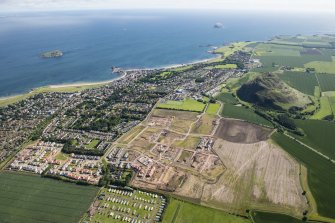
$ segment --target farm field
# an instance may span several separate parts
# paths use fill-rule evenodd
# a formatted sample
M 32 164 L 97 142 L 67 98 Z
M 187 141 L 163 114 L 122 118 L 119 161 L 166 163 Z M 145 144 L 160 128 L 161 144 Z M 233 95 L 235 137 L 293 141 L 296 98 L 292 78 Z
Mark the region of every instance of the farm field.
M 331 74 L 335 73 L 335 58 L 333 55 L 332 60 L 333 61 L 313 61 L 306 64 L 305 65 L 306 68 L 313 68 L 319 73 L 326 73 Z
M 322 92 L 335 91 L 335 74 L 321 74 L 317 74 L 318 79 L 320 83 L 321 90 Z M 334 72 L 335 73 L 335 69 Z
M 157 108 L 166 109 L 178 110 L 187 111 L 202 112 L 204 109 L 206 105 L 204 103 L 191 99 L 188 98 L 183 101 L 175 101 L 169 100 L 164 103 L 159 103 L 157 106 Z
M 230 118 L 232 118 L 244 120 L 252 123 L 259 124 L 267 126 L 272 127 L 272 125 L 269 121 L 258 115 L 253 111 L 244 107 L 240 106 L 236 106 L 228 103 L 225 103 L 223 106 L 222 116 Z
M 285 72 L 282 74 L 278 75 L 280 79 L 281 79 L 287 83 L 287 84 L 303 93 L 310 95 L 314 95 L 315 86 L 318 86 L 317 80 L 315 76 L 316 75 L 312 73 L 298 72 Z
M 216 99 L 224 103 L 237 104 L 240 102 L 230 93 L 224 92 L 221 93 L 216 96 Z
M 317 204 L 317 210 L 319 215 L 331 218 L 334 218 L 333 222 L 335 222 L 335 214 L 334 209 L 335 205 L 335 201 L 332 195 L 334 193 L 335 183 L 335 165 L 319 155 L 300 144 L 280 133 L 276 133 L 272 135 L 272 139 L 282 148 L 292 156 L 305 165 L 308 170 L 308 184 L 314 198 Z M 320 217 L 314 214 L 308 218 L 316 219 Z
M 330 96 L 332 97 L 329 97 L 330 106 L 331 106 L 334 116 L 335 114 L 335 96 Z
M 268 211 L 272 211 L 276 210 L 285 213 L 299 216 L 307 206 L 305 197 L 301 194 L 303 190 L 300 184 L 299 175 L 299 163 L 290 157 L 276 145 L 272 144 L 267 141 L 260 141 L 256 143 L 249 143 L 241 142 L 242 143 L 229 142 L 221 139 L 217 139 L 214 146 L 214 150 L 218 155 L 227 169 L 215 184 L 205 184 L 203 191 L 202 199 L 203 204 L 215 205 L 219 205 L 226 208 L 231 211 L 241 211 L 238 213 L 245 213 L 245 210 L 255 208 Z
M 210 115 L 216 115 L 218 111 L 220 108 L 220 104 L 218 103 L 210 103 L 207 108 L 206 113 Z
M 281 214 L 265 212 L 257 212 L 253 211 L 251 214 L 252 217 L 255 222 L 256 223 L 301 223 L 305 222 L 299 219 L 295 218 L 294 218 L 290 216 Z
M 334 147 L 335 143 L 335 139 L 334 135 L 335 131 L 335 123 L 327 121 L 311 120 L 296 120 L 296 125 L 300 128 L 305 132 L 306 136 L 297 136 L 298 139 L 324 154 L 332 158 L 333 159 L 335 159 L 335 152 Z
M 230 142 L 243 143 L 254 143 L 267 140 L 269 135 L 272 131 L 272 129 L 261 127 L 261 126 L 242 121 L 239 120 L 221 119 L 217 130 L 215 134 L 216 137 L 226 140 Z
M 81 217 L 88 209 L 99 188 L 91 186 L 81 186 L 69 183 L 66 183 L 52 179 L 43 178 L 36 176 L 7 173 L 0 173 L 0 216 L 1 222 L 12 223 L 24 222 L 29 223 L 55 222 L 56 223 L 71 223 L 79 221 Z
M 174 198 L 169 198 L 170 201 L 164 214 L 162 223 L 201 223 L 205 222 L 216 223 L 248 223 L 251 222 L 247 219 L 229 214 L 218 210 L 198 205 L 194 204 L 184 201 L 178 200 Z
M 320 99 L 320 108 L 311 118 L 311 119 L 315 119 L 320 120 L 324 119 L 324 118 L 333 114 L 331 106 L 329 102 L 330 102 L 329 98 L 326 96 L 322 96 Z
M 332 63 L 332 57 L 335 51 L 327 49 L 320 49 L 313 51 L 307 48 L 309 51 L 302 47 L 302 45 L 298 46 L 278 42 L 271 43 L 267 43 L 259 44 L 255 49 L 254 58 L 260 59 L 263 65 L 263 68 L 258 68 L 254 70 L 265 71 L 277 70 L 273 65 L 283 66 L 298 67 L 304 67 L 306 63 L 317 61 Z

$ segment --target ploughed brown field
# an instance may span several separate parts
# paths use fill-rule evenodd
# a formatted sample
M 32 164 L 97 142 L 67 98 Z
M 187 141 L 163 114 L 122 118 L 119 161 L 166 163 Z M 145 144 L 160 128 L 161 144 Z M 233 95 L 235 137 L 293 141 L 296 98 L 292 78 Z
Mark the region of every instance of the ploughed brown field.
M 243 143 L 254 143 L 262 141 L 267 140 L 269 136 L 272 131 L 271 129 L 266 128 L 253 124 L 243 121 L 227 119 L 221 119 L 220 124 L 215 134 L 216 137 L 223 139 L 230 142 Z

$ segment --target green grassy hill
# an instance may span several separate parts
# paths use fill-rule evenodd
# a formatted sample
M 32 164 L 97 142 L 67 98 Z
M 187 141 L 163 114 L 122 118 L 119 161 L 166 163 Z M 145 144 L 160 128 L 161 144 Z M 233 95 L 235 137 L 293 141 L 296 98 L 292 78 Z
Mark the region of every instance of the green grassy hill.
M 281 80 L 276 75 L 272 74 L 264 74 L 261 76 L 259 76 L 252 80 L 244 84 L 238 89 L 237 94 L 239 98 L 247 102 L 263 107 L 279 110 L 287 110 L 291 107 L 295 107 L 304 108 L 308 106 L 311 102 L 308 96 L 302 93 L 291 87 Z

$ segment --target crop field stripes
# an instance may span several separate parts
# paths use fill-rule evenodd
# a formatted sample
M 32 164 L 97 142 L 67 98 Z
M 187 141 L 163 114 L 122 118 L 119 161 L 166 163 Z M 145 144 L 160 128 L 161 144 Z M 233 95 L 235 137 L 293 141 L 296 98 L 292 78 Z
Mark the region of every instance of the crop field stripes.
M 63 182 L 28 174 L 20 174 L 8 172 L 0 172 L 0 222 L 5 222 L 14 223 L 18 222 L 35 223 L 43 222 L 58 223 L 76 222 L 87 209 L 89 205 L 96 193 L 97 189 L 96 187 L 88 186 L 87 187 Z
M 317 74 L 315 73 L 316 78 L 320 88 L 320 92 L 323 92 L 322 86 L 321 85 Z M 335 115 L 335 110 L 334 112 L 333 106 L 330 106 L 330 108 L 333 115 Z M 327 95 L 327 98 L 329 105 L 333 104 L 332 103 L 329 97 Z
M 180 211 L 181 205 L 179 202 L 176 210 L 174 213 L 174 215 L 172 219 L 171 223 L 174 223 L 176 220 L 178 216 Z
M 288 137 L 302 145 L 312 151 L 316 153 L 322 157 L 330 161 L 335 164 L 335 160 L 334 160 L 320 152 L 304 143 L 292 136 L 286 133 L 283 134 Z

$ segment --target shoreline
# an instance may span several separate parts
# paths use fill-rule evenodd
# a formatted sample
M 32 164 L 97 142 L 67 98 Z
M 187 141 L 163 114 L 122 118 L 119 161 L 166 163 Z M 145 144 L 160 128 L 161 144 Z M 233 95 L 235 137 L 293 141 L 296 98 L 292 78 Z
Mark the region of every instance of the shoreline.
M 119 76 L 113 79 L 103 81 L 93 82 L 78 82 L 59 84 L 55 84 L 42 86 L 35 88 L 34 87 L 31 91 L 17 94 L 8 96 L 3 96 L 5 97 L 0 96 L 0 107 L 2 106 L 1 103 L 2 102 L 13 99 L 27 96 L 28 97 L 33 94 L 36 93 L 42 93 L 44 88 L 44 92 L 48 92 L 49 88 L 51 92 L 53 90 L 51 89 L 71 88 L 71 87 L 75 88 L 86 87 L 92 86 L 92 87 L 111 83 L 114 81 L 124 78 L 127 75 L 123 72 L 128 72 L 144 70 L 164 70 L 177 68 L 187 66 L 193 65 L 201 63 L 205 63 L 211 60 L 215 59 L 220 58 L 221 54 L 216 54 L 212 53 L 217 56 L 210 58 L 197 60 L 187 63 L 173 64 L 164 66 L 149 68 L 137 68 L 121 69 L 122 74 Z M 41 90 L 41 92 L 37 91 Z

